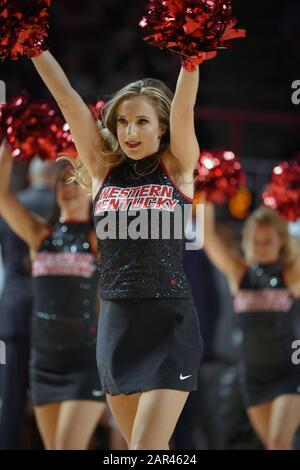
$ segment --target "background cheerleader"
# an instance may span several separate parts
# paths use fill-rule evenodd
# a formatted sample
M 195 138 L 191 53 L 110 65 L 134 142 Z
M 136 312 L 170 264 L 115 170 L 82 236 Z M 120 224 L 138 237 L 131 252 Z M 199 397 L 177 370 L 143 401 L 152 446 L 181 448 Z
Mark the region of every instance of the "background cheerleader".
M 77 183 L 66 185 L 70 172 L 70 166 L 66 163 L 60 168 L 56 182 L 55 195 L 59 210 L 57 215 L 61 217 L 52 226 L 30 213 L 9 189 L 12 166 L 12 157 L 4 142 L 1 147 L 0 167 L 2 176 L 0 209 L 3 217 L 11 227 L 30 247 L 32 263 L 34 306 L 33 316 L 30 367 L 30 377 L 31 395 L 38 426 L 46 448 L 51 449 L 86 449 L 92 434 L 104 410 L 105 397 L 102 391 L 97 372 L 95 357 L 96 331 L 96 288 L 98 276 L 96 270 L 97 255 L 95 234 L 89 217 L 90 199 Z
M 299 252 L 292 252 L 292 241 L 288 233 L 287 223 L 272 210 L 261 206 L 250 216 L 245 225 L 243 238 L 244 258 L 225 244 L 216 231 L 213 204 L 208 202 L 205 205 L 205 250 L 211 260 L 227 277 L 231 292 L 234 297 L 234 305 L 236 326 L 239 333 L 239 349 L 238 353 L 239 373 L 242 395 L 250 420 L 266 449 L 277 449 L 288 450 L 292 448 L 293 436 L 300 423 L 300 369 L 292 361 L 292 343 L 296 339 L 295 318 L 295 299 L 300 298 L 300 261 Z
M 28 396 L 28 367 L 30 347 L 30 325 L 32 313 L 32 301 L 31 266 L 28 245 L 14 233 L 1 217 L 0 222 L 0 243 L 5 276 L 0 302 L 0 337 L 6 346 L 6 362 L 5 367 L 1 367 L 0 374 L 0 390 L 1 402 L 0 425 L 0 449 L 19 449 L 24 448 L 24 432 L 25 412 Z M 17 193 L 22 203 L 32 212 L 49 217 L 53 210 L 54 199 L 53 190 L 56 177 L 57 165 L 53 162 L 42 162 L 38 157 L 31 161 L 28 172 L 29 180 L 29 186 Z M 16 174 L 16 165 L 14 169 Z

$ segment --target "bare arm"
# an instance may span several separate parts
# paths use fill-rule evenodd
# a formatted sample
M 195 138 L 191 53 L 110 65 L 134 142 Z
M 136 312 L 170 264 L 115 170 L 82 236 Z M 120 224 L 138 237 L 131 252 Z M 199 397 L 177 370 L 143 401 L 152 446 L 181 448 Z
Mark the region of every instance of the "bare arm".
M 74 90 L 60 65 L 49 51 L 45 51 L 39 56 L 32 59 L 34 66 L 57 103 L 70 127 L 71 132 L 78 154 L 89 172 L 92 178 L 102 179 L 105 175 L 106 168 L 103 164 L 101 151 L 103 147 L 103 139 L 98 129 L 96 121 L 91 112 L 78 93 Z
M 171 105 L 170 124 L 170 147 L 171 151 L 179 160 L 184 171 L 191 171 L 195 168 L 199 155 L 199 147 L 195 132 L 194 119 L 194 108 L 196 100 L 199 82 L 199 66 L 195 72 L 187 72 L 182 66 L 178 79 L 174 98 Z
M 10 192 L 10 185 L 13 161 L 9 149 L 4 142 L 2 143 L 0 149 L 0 173 L 1 177 L 0 188 L 0 211 L 3 218 L 15 233 L 29 245 L 33 250 L 37 250 L 42 240 L 49 231 L 49 227 L 38 218 L 31 214 L 23 204 L 19 200 L 14 193 Z
M 234 252 L 232 248 L 227 246 L 223 239 L 218 234 L 216 230 L 215 223 L 214 207 L 212 203 L 207 202 L 205 203 L 204 232 L 204 249 L 212 263 L 229 278 L 229 280 L 236 288 L 240 283 L 241 279 L 246 269 L 246 262 L 238 253 Z

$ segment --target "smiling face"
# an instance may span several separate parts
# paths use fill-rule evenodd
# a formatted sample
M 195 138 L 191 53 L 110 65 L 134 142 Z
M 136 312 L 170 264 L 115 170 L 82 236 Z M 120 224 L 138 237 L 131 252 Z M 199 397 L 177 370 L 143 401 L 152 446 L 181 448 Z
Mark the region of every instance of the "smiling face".
M 138 160 L 155 153 L 159 150 L 160 142 L 161 138 L 164 133 L 164 126 L 160 123 L 158 113 L 153 104 L 149 99 L 143 96 L 136 96 L 124 100 L 119 106 L 117 110 L 117 134 L 120 146 L 123 152 L 130 158 Z
M 279 258 L 280 252 L 282 246 L 282 242 L 279 234 L 277 229 L 271 224 L 262 224 L 254 223 L 250 231 L 249 236 L 249 240 L 250 256 L 252 261 L 262 264 L 267 264 L 277 262 Z

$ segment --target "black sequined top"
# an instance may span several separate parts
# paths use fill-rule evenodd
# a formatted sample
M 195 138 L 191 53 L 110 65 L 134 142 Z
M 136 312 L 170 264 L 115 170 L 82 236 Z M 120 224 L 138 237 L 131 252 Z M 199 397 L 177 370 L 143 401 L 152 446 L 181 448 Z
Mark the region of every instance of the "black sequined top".
M 189 298 L 191 294 L 190 286 L 183 269 L 184 215 L 188 216 L 192 206 L 192 199 L 184 195 L 175 185 L 162 161 L 153 172 L 145 176 L 139 176 L 138 172 L 150 172 L 158 162 L 151 157 L 146 157 L 138 161 L 127 158 L 122 164 L 110 170 L 104 182 L 100 188 L 93 202 L 93 219 L 101 255 L 98 267 L 100 276 L 99 285 L 99 296 L 104 299 L 173 298 Z
M 245 274 L 238 292 L 234 297 L 234 306 L 237 343 L 240 347 L 240 359 L 246 359 L 248 366 L 255 368 L 265 366 L 276 369 L 280 366 L 287 371 L 292 366 L 291 359 L 292 352 L 291 345 L 295 337 L 295 301 L 285 284 L 282 274 L 282 268 L 278 263 L 264 265 L 258 264 L 252 264 Z
M 98 282 L 96 254 L 92 250 L 90 237 L 94 229 L 91 221 L 66 221 L 57 223 L 54 227 L 52 232 L 43 240 L 38 253 L 32 265 L 34 304 L 32 331 L 32 343 L 35 350 L 42 352 L 55 352 L 85 349 L 90 347 L 93 357 L 95 348 L 97 315 L 96 309 L 97 287 Z

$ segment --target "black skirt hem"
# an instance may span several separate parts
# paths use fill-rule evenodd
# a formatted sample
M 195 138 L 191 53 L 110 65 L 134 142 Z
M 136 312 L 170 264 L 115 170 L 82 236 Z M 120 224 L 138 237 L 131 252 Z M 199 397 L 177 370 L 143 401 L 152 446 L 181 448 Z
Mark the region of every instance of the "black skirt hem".
M 300 399 L 300 388 L 299 384 L 296 385 L 292 384 L 290 386 L 288 385 L 284 388 L 271 390 L 268 392 L 261 393 L 257 392 L 249 393 L 250 392 L 241 391 L 243 401 L 246 408 L 266 403 L 284 395 L 298 395 Z
M 131 395 L 137 393 L 141 393 L 152 390 L 165 389 L 181 391 L 190 392 L 198 390 L 197 384 L 188 385 L 184 387 L 181 387 L 176 384 L 156 383 L 158 382 L 137 386 L 133 389 L 121 390 L 122 389 L 116 390 L 112 390 L 106 387 L 105 380 L 104 378 L 102 385 L 102 391 L 106 394 L 113 396 L 122 395 Z
M 79 396 L 73 397 L 65 397 L 60 399 L 52 400 L 51 399 L 45 400 L 33 400 L 32 398 L 32 404 L 34 407 L 47 405 L 52 404 L 60 404 L 67 401 L 92 401 L 96 403 L 106 402 L 106 398 L 105 394 L 98 397 L 77 397 Z

